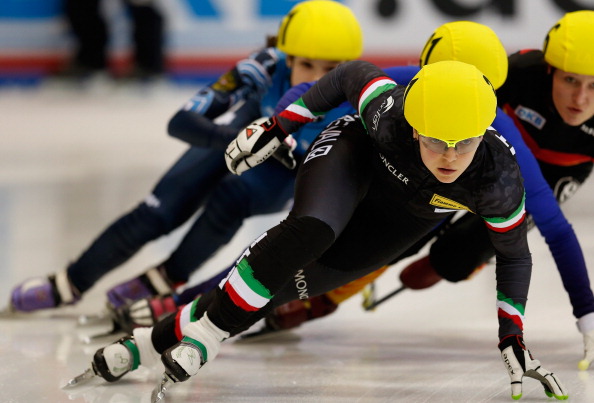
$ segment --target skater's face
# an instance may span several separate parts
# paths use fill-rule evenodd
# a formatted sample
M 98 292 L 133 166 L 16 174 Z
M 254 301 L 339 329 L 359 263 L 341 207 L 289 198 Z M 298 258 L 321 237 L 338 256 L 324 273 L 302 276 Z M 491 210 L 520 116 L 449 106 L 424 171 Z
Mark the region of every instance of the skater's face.
M 571 126 L 578 126 L 594 116 L 594 76 L 570 73 L 556 68 L 553 74 L 552 97 L 554 105 L 560 115 L 565 123 Z
M 290 76 L 291 86 L 294 86 L 306 82 L 317 81 L 327 73 L 332 70 L 340 64 L 340 62 L 320 59 L 312 59 L 295 56 L 289 56 L 287 59 L 287 65 L 291 70 L 291 78 Z
M 482 140 L 482 136 L 471 138 L 457 143 L 455 147 L 446 147 L 445 143 L 438 144 L 439 140 L 434 139 L 420 135 L 417 131 L 413 129 L 413 137 L 419 141 L 420 152 L 423 163 L 435 177 L 438 180 L 443 183 L 453 183 L 468 167 L 473 159 L 479 144 Z

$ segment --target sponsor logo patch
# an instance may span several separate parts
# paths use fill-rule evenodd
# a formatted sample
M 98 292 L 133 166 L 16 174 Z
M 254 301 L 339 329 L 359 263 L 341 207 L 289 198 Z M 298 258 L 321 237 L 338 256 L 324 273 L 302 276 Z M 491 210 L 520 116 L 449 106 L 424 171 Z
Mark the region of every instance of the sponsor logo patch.
M 472 213 L 474 212 L 466 206 L 448 198 L 441 196 L 437 194 L 434 194 L 430 202 L 431 205 L 441 208 L 442 209 L 436 209 L 436 212 L 443 212 L 455 210 L 466 210 Z
M 529 108 L 520 105 L 515 109 L 515 113 L 518 117 L 518 118 L 527 122 L 539 129 L 543 129 L 545 122 L 546 124 L 546 119 L 541 115 L 535 111 Z
M 224 92 L 231 92 L 237 88 L 238 86 L 234 76 L 231 71 L 228 71 L 217 80 L 212 86 L 213 90 Z

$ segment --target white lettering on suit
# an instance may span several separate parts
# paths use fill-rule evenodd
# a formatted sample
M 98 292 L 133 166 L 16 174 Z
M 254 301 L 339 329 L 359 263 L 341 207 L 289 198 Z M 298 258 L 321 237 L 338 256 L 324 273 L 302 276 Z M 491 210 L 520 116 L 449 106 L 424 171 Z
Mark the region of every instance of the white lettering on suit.
M 389 162 L 384 155 L 380 153 L 379 156 L 389 172 L 396 178 L 402 182 L 406 185 L 408 185 L 409 180 L 405 175 L 398 171 L 396 167 Z

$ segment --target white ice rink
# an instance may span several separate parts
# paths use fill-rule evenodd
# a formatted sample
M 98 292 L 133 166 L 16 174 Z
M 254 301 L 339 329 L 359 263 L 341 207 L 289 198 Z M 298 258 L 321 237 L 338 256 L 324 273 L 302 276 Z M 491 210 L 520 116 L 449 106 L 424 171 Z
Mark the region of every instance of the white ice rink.
M 427 291 L 406 291 L 369 314 L 361 309 L 360 295 L 343 304 L 335 314 L 277 338 L 256 343 L 224 342 L 219 356 L 190 381 L 174 386 L 167 394 L 167 402 L 439 402 L 511 402 L 509 380 L 497 348 L 497 327 L 493 266 L 489 266 L 473 279 L 456 285 L 441 283 Z M 82 92 L 48 83 L 30 90 L 0 88 L 0 306 L 5 306 L 11 287 L 27 278 L 60 270 L 80 253 L 106 225 L 140 201 L 185 148 L 184 144 L 165 135 L 166 122 L 196 89 L 161 85 L 150 89 L 134 87 L 95 87 Z M 91 344 L 82 344 L 80 337 L 100 329 L 76 327 L 78 315 L 100 312 L 107 288 L 161 261 L 179 238 L 179 231 L 144 248 L 136 257 L 101 280 L 76 307 L 11 319 L 0 319 L 0 403 L 46 402 L 147 403 L 159 376 L 144 369 L 131 374 L 119 383 L 110 385 L 100 381 L 67 393 L 59 387 L 88 367 L 94 352 L 112 340 L 107 339 Z M 579 372 L 576 365 L 582 355 L 582 341 L 575 324 L 570 305 L 546 245 L 536 230 L 529 235 L 534 259 L 533 281 L 527 306 L 525 339 L 534 356 L 559 376 L 569 390 L 571 403 L 594 403 L 594 370 Z M 594 267 L 594 184 L 588 183 L 564 208 L 580 239 L 590 267 Z M 269 217 L 250 219 L 235 240 L 193 278 L 202 280 L 231 262 L 249 241 L 284 216 L 280 214 Z M 549 402 L 537 380 L 525 379 L 523 402 Z M 398 286 L 397 276 L 402 264 L 385 273 L 378 284 L 380 296 Z

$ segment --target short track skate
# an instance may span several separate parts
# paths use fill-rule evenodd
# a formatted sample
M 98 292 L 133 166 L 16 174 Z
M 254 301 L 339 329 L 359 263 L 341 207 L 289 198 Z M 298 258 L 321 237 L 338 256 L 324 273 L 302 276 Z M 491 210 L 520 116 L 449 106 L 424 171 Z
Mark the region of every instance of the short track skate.
M 66 390 L 70 389 L 86 384 L 94 379 L 101 378 L 99 374 L 95 370 L 93 366 L 87 369 L 81 374 L 76 376 L 67 382 L 62 388 L 62 389 Z

